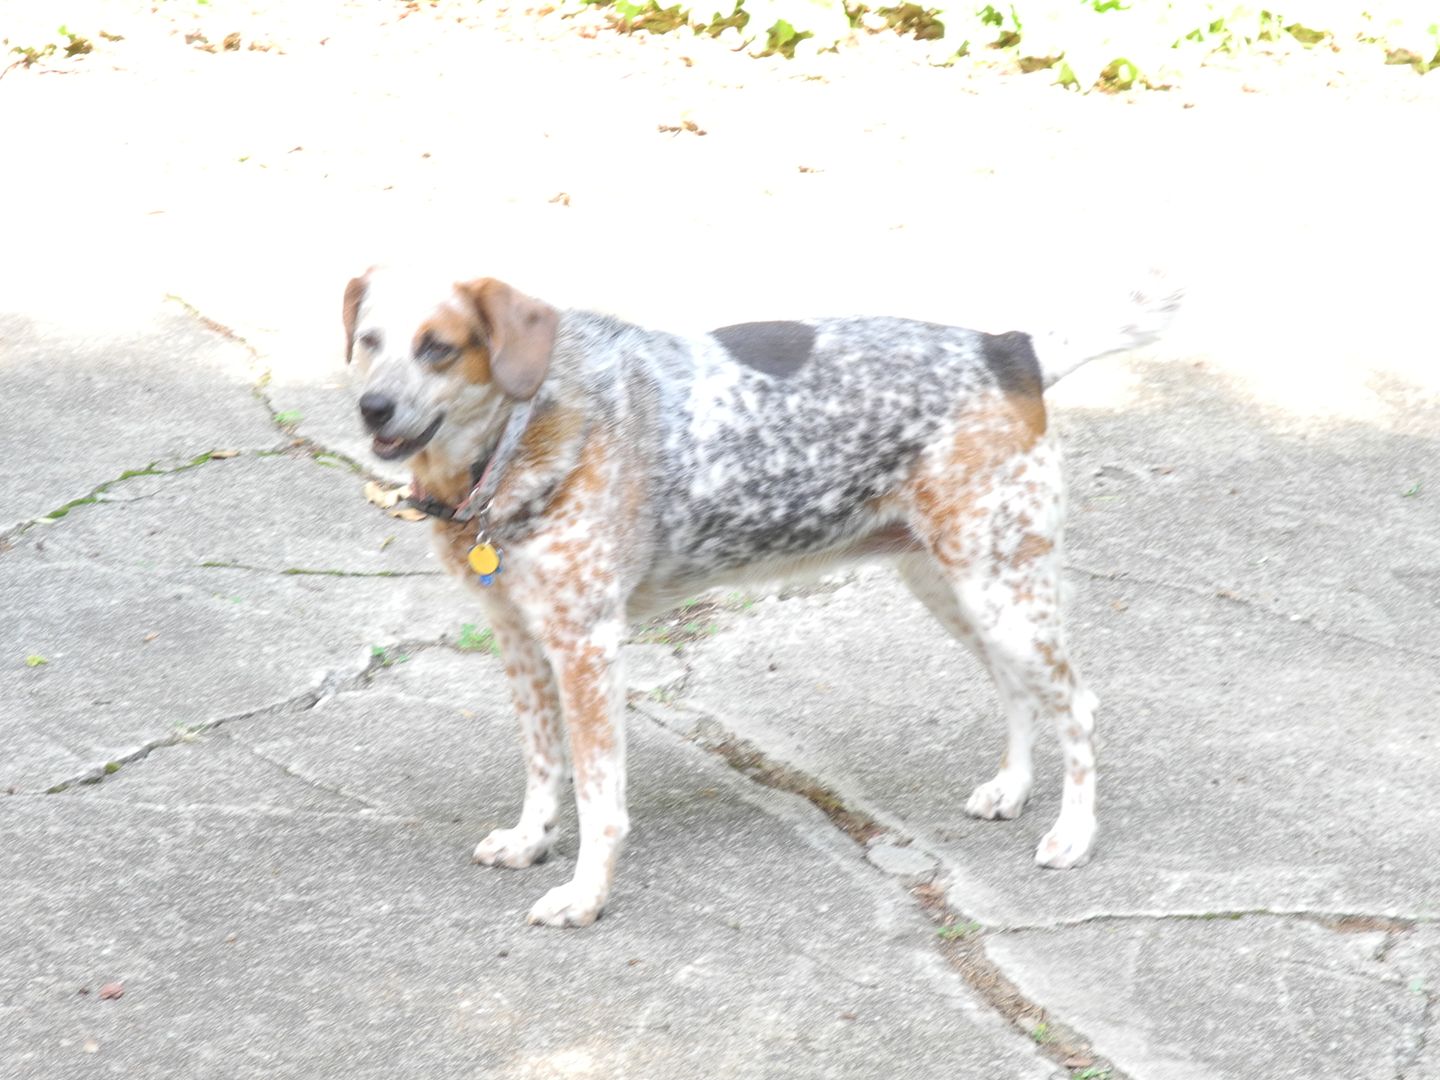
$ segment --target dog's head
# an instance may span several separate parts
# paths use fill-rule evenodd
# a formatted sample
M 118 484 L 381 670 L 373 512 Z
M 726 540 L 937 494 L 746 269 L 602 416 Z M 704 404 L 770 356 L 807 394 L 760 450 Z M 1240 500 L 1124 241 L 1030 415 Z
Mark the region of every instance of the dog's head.
M 347 284 L 344 297 L 346 357 L 361 381 L 359 410 L 376 455 L 387 460 L 404 460 L 432 444 L 456 459 L 473 458 L 492 433 L 505 403 L 533 398 L 548 373 L 559 312 L 497 280 L 484 278 L 438 290 L 424 288 L 404 275 L 373 268 Z

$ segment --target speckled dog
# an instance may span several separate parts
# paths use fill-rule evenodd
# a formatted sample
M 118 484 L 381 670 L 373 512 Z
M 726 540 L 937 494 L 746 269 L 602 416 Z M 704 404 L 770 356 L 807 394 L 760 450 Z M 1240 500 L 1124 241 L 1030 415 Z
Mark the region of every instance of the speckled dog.
M 476 588 L 500 645 L 522 728 L 528 775 L 520 821 L 481 840 L 475 861 L 518 868 L 543 860 L 553 843 L 569 742 L 581 836 L 574 878 L 537 900 L 528 919 L 553 926 L 590 924 L 605 905 L 626 831 L 623 682 L 617 659 L 628 622 L 720 584 L 778 578 L 875 556 L 893 558 L 905 583 L 947 630 L 979 656 L 994 678 L 1010 727 L 998 773 L 971 794 L 966 812 L 981 818 L 1012 818 L 1021 811 L 1032 785 L 1031 745 L 1038 722 L 1054 725 L 1064 752 L 1063 809 L 1035 856 L 1043 867 L 1071 868 L 1089 857 L 1095 834 L 1094 696 L 1084 688 L 1066 650 L 1059 609 L 1063 491 L 1056 444 L 1047 424 L 1042 387 L 1091 357 L 1144 345 L 1159 334 L 1179 298 L 1156 281 L 1134 295 L 1112 328 L 1086 340 L 985 333 L 893 318 L 849 318 L 742 324 L 695 337 L 643 329 L 603 314 L 557 310 L 491 278 L 429 290 L 404 274 L 373 270 L 349 283 L 343 302 L 348 355 L 364 382 L 359 407 L 377 456 L 412 461 L 412 502 L 432 515 L 445 561 Z

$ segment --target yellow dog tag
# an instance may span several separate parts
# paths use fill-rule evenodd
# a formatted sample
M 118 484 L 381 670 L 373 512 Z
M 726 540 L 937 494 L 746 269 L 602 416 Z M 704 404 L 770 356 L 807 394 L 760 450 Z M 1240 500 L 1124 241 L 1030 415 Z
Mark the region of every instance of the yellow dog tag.
M 500 558 L 497 549 L 489 543 L 479 543 L 472 547 L 468 554 L 468 564 L 474 572 L 482 577 L 494 574 L 500 564 Z

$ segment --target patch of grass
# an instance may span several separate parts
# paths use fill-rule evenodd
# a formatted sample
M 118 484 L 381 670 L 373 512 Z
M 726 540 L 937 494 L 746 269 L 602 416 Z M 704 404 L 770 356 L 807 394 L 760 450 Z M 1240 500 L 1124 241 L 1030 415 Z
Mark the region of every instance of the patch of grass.
M 1036 1043 L 1040 1045 L 1045 1045 L 1050 1041 L 1051 1035 L 1048 1023 L 1041 1021 L 1035 1025 L 1031 1032 L 1031 1036 Z
M 37 654 L 31 654 L 26 656 L 25 661 L 26 666 L 34 668 L 40 666 L 48 664 L 49 660 L 44 656 Z
M 973 922 L 962 922 L 941 927 L 937 932 L 937 936 L 946 941 L 961 940 L 981 929 L 980 923 Z
M 406 662 L 411 658 L 408 654 L 404 654 L 396 649 L 377 645 L 371 647 L 371 656 L 378 666 L 386 668 Z
M 1112 1074 L 1111 1069 L 1108 1067 L 1089 1067 L 1077 1072 L 1072 1075 L 1072 1080 L 1110 1080 Z
M 1423 484 L 1418 481 L 1401 492 L 1401 496 L 1406 498 L 1419 496 Z
M 474 624 L 463 624 L 455 647 L 463 651 L 489 652 L 494 655 L 500 655 L 500 649 L 491 629 L 487 628 L 479 628 Z
M 299 423 L 303 418 L 303 414 L 297 410 L 286 410 L 274 414 L 273 418 L 275 423 L 282 426 L 292 426 Z
M 45 522 L 54 522 L 64 518 L 71 510 L 84 505 L 94 504 L 99 501 L 97 495 L 93 494 L 75 499 L 42 516 L 41 520 Z
M 112 761 L 106 763 L 102 771 L 107 775 L 111 775 L 117 772 L 122 768 L 122 764 L 120 762 Z
M 657 687 L 650 690 L 645 696 L 646 700 L 665 705 L 671 705 L 678 697 L 678 687 L 672 686 Z

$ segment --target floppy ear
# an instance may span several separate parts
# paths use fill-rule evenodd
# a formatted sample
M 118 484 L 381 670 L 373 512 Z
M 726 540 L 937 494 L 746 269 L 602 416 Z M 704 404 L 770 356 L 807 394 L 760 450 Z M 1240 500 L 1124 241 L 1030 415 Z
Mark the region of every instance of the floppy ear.
M 496 279 L 485 278 L 455 286 L 471 300 L 487 333 L 491 374 L 494 381 L 507 395 L 518 400 L 527 400 L 535 395 L 548 372 L 559 316 L 558 311 L 550 305 L 526 295 Z
M 355 329 L 360 305 L 364 298 L 368 283 L 369 270 L 365 274 L 349 281 L 344 292 L 343 316 L 346 339 L 345 352 L 346 363 L 350 362 L 352 358 Z

